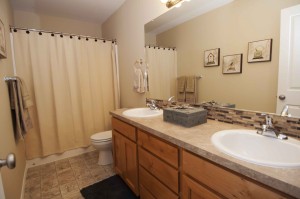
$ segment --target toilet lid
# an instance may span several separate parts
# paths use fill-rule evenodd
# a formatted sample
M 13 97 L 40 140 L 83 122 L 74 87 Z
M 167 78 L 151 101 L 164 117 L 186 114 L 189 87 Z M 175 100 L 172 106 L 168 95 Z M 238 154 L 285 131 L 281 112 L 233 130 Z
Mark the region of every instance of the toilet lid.
M 112 137 L 112 132 L 111 130 L 109 131 L 101 132 L 94 134 L 90 137 L 92 140 L 99 141 L 110 140 Z

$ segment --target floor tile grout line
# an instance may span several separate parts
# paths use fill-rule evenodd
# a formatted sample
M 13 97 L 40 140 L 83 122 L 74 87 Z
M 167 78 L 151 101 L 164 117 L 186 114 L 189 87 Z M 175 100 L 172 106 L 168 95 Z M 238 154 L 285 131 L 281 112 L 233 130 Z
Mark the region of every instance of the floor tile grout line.
M 59 190 L 60 197 L 63 199 L 69 198 L 70 195 L 64 195 L 62 191 L 61 186 L 68 183 L 76 182 L 77 188 L 78 188 L 75 192 L 75 194 L 78 190 L 81 197 L 80 190 L 93 184 L 103 180 L 113 175 L 114 173 L 111 168 L 111 165 L 104 166 L 98 165 L 98 156 L 93 152 L 88 153 L 84 154 L 67 158 L 42 165 L 36 167 L 31 167 L 34 169 L 27 173 L 25 185 L 31 182 L 33 178 L 28 177 L 29 173 L 34 176 L 34 172 L 38 173 L 39 180 L 39 184 L 38 193 L 40 196 L 40 198 L 44 198 L 42 188 L 43 190 L 43 179 L 47 182 L 47 178 L 51 179 L 50 175 L 44 175 L 45 170 L 49 169 L 51 171 L 53 165 L 53 173 L 57 181 L 57 185 L 51 185 L 52 188 L 57 187 Z M 78 177 L 75 172 L 77 167 L 73 165 L 82 160 L 84 165 L 85 166 L 81 167 L 79 165 L 78 169 L 83 168 L 87 172 L 87 176 L 90 176 L 92 180 L 85 182 L 81 181 L 80 174 L 79 172 Z M 63 173 L 64 168 L 66 171 L 69 167 L 72 172 L 72 177 L 75 180 L 61 184 L 62 182 L 58 179 L 60 169 Z M 100 169 L 100 173 L 93 173 L 92 172 L 93 168 L 95 170 Z M 68 166 L 64 165 L 64 161 L 68 163 Z M 29 190 L 33 187 L 29 184 Z M 36 168 L 37 171 L 33 171 Z M 28 192 L 28 188 L 26 189 Z M 43 173 L 43 178 L 42 176 Z M 52 177 L 53 179 L 53 174 Z

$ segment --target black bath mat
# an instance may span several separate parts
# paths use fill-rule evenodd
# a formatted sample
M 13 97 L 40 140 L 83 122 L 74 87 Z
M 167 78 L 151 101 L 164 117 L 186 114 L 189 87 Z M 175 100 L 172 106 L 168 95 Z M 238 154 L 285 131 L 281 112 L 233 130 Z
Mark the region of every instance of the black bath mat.
M 123 181 L 118 175 L 115 175 L 111 177 L 102 181 L 96 183 L 80 190 L 80 191 L 82 195 L 85 199 L 136 199 L 138 198 Z

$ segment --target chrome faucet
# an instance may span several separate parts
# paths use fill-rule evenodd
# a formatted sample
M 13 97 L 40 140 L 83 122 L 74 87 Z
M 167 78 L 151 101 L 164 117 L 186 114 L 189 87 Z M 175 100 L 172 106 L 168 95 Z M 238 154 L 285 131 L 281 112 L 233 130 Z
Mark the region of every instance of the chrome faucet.
M 288 139 L 289 138 L 285 135 L 280 133 L 280 131 L 276 129 L 273 125 L 272 119 L 270 115 L 265 115 L 266 124 L 264 124 L 262 125 L 262 129 L 260 132 L 258 129 L 257 134 L 259 134 L 265 136 L 279 139 L 284 140 Z
M 152 99 L 151 98 L 150 103 L 149 101 L 146 105 L 152 110 L 159 110 L 160 109 L 157 105 L 157 101 Z
M 280 115 L 282 116 L 286 116 L 290 117 L 291 116 L 288 112 L 289 108 L 288 104 L 287 106 L 286 104 L 282 110 Z
M 175 99 L 174 101 L 175 96 L 171 96 L 168 100 L 168 102 L 172 102 L 171 103 L 175 101 Z

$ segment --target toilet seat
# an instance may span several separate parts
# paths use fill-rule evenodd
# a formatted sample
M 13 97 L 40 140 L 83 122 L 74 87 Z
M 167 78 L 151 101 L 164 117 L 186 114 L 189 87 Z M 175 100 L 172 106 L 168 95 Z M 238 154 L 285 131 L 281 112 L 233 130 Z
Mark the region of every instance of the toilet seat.
M 97 143 L 108 142 L 112 141 L 112 139 L 108 139 L 104 140 L 96 140 L 98 141 L 94 140 L 90 140 L 94 143 Z
M 103 142 L 111 141 L 112 139 L 112 132 L 110 129 L 109 131 L 101 132 L 94 134 L 90 137 L 91 140 L 96 143 Z

